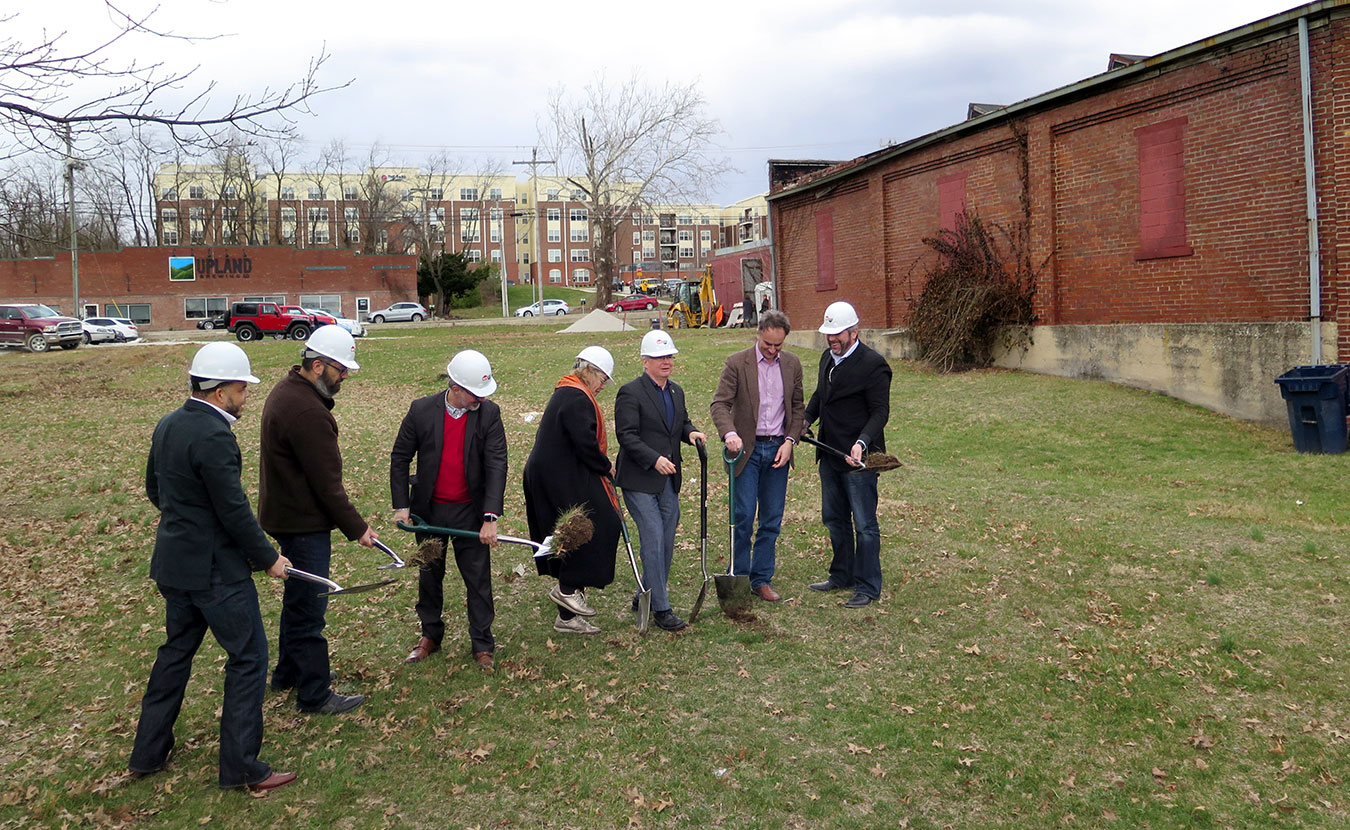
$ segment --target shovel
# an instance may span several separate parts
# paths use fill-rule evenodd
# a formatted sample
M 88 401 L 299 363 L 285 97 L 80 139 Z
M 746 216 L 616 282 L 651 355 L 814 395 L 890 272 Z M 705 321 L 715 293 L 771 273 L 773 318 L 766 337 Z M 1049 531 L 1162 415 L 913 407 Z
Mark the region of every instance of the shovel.
M 393 560 L 391 563 L 377 567 L 378 570 L 395 569 L 402 569 L 406 567 L 405 561 L 390 547 L 377 539 L 373 541 L 373 546 L 387 555 Z
M 398 521 L 397 525 L 401 530 L 424 534 L 479 539 L 479 531 L 440 527 L 426 524 L 422 519 L 415 515 L 411 515 L 408 522 Z M 551 534 L 539 543 L 526 539 L 498 534 L 497 541 L 526 546 L 534 549 L 534 560 L 541 560 L 546 559 L 553 555 L 552 548 L 553 538 Z
M 707 505 L 708 493 L 707 470 L 707 454 L 705 442 L 699 441 L 696 445 L 700 460 L 701 478 L 700 509 L 700 531 L 701 565 L 703 580 L 696 600 L 689 615 L 689 622 L 693 623 L 699 614 L 707 594 L 709 583 L 714 580 L 707 570 Z
M 744 453 L 744 448 L 732 457 L 724 447 L 723 457 L 728 466 L 729 478 L 728 498 L 729 508 L 729 557 L 730 561 L 727 573 L 714 575 L 714 581 L 720 606 L 725 614 L 734 618 L 745 615 L 753 602 L 751 588 L 748 574 L 735 574 L 735 483 L 735 466 Z
M 396 582 L 398 581 L 392 578 L 373 583 L 344 588 L 333 580 L 291 567 L 286 567 L 285 571 L 288 577 L 293 577 L 320 585 L 329 589 L 317 595 L 322 596 L 334 596 L 367 592 Z
M 621 506 L 618 510 L 621 522 L 622 533 L 638 591 L 637 602 L 637 626 L 639 634 L 645 634 L 648 629 L 651 615 L 651 590 L 645 587 L 633 550 L 629 533 Z

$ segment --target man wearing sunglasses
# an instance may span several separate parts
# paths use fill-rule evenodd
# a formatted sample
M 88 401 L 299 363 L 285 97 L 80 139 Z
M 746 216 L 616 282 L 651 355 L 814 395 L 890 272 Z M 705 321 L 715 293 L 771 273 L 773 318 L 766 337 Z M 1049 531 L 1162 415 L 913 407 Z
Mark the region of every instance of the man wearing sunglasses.
M 336 526 L 347 539 L 371 547 L 377 536 L 350 501 L 343 485 L 337 423 L 331 412 L 335 399 L 349 373 L 358 369 L 353 337 L 338 325 L 324 325 L 313 331 L 302 352 L 301 360 L 271 391 L 264 406 L 261 423 L 259 520 L 263 528 L 277 540 L 282 552 L 296 568 L 326 577 L 330 576 L 331 532 Z M 333 690 L 327 642 L 323 635 L 327 598 L 318 595 L 314 585 L 295 581 L 286 582 L 279 628 L 278 659 L 270 684 L 275 691 L 296 688 L 297 710 L 307 713 L 335 714 L 352 710 L 364 701 L 363 695 L 342 695 Z

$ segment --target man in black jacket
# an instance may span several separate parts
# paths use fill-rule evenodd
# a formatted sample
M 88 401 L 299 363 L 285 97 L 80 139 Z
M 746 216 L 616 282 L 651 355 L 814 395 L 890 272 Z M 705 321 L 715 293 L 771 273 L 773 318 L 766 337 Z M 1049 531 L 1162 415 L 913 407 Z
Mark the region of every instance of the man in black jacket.
M 464 582 L 473 658 L 485 672 L 493 669 L 495 644 L 491 629 L 494 616 L 489 548 L 497 543 L 497 521 L 503 510 L 507 465 L 507 444 L 499 407 L 487 399 L 497 388 L 488 359 L 476 350 L 465 350 L 455 355 L 446 367 L 449 389 L 415 400 L 400 426 L 391 454 L 390 482 L 395 521 L 407 521 L 412 512 L 431 525 L 478 531 L 478 540 L 455 536 L 452 541 L 457 566 Z M 421 566 L 416 609 L 422 634 L 405 662 L 419 662 L 440 649 L 445 627 L 442 619 L 446 537 L 418 535 L 419 542 L 434 538 L 442 544 L 442 556 Z M 409 466 L 415 455 L 418 470 L 410 485 Z
M 220 722 L 219 785 L 223 789 L 247 787 L 255 791 L 271 790 L 297 779 L 295 773 L 275 772 L 258 758 L 263 732 L 262 706 L 267 664 L 267 643 L 251 570 L 265 570 L 270 577 L 283 578 L 290 561 L 272 548 L 253 513 L 240 481 L 241 455 L 230 426 L 243 411 L 254 378 L 246 354 L 234 343 L 211 343 L 199 350 L 190 368 L 191 398 L 179 409 L 163 417 L 155 428 L 146 469 L 146 494 L 161 514 L 149 573 L 166 602 L 164 645 L 159 648 L 144 697 L 129 769 L 138 778 L 164 769 L 174 746 L 173 727 L 183 702 L 194 656 L 208 629 L 227 653 L 225 691 Z
M 880 533 L 877 518 L 877 471 L 850 470 L 862 466 L 865 453 L 885 451 L 884 429 L 889 417 L 891 370 L 886 360 L 859 340 L 859 317 L 849 302 L 835 302 L 827 308 L 819 331 L 827 336 L 828 349 L 822 353 L 817 386 L 806 408 L 805 417 L 808 424 L 820 418 L 819 441 L 849 453 L 849 461 L 817 449 L 817 459 L 822 488 L 822 520 L 830 534 L 833 556 L 827 580 L 809 585 L 815 591 L 852 590 L 853 594 L 843 605 L 852 608 L 864 607 L 880 598 L 882 579 L 880 556 Z
M 616 465 L 616 483 L 622 488 L 624 501 L 637 526 L 643 567 L 643 583 L 652 593 L 653 620 L 665 631 L 679 631 L 688 625 L 673 613 L 667 593 L 667 580 L 673 558 L 674 538 L 680 515 L 678 493 L 681 485 L 680 444 L 706 441 L 706 436 L 695 428 L 688 417 L 683 389 L 670 378 L 677 350 L 667 332 L 653 329 L 644 335 L 640 349 L 644 373 L 620 388 L 615 401 L 615 428 L 620 447 Z

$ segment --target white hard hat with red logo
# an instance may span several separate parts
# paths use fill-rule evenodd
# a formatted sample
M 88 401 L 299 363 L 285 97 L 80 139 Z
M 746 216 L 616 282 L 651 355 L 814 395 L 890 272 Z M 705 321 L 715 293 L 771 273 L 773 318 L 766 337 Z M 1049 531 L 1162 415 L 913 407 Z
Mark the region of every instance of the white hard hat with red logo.
M 481 398 L 488 397 L 496 391 L 497 387 L 489 361 L 483 354 L 475 350 L 464 350 L 455 355 L 447 365 L 446 373 L 452 383 Z
M 360 368 L 355 359 L 356 346 L 353 337 L 346 329 L 336 325 L 323 325 L 313 331 L 306 343 L 305 350 L 332 359 L 353 372 Z
M 832 335 L 838 334 L 859 325 L 859 318 L 853 306 L 847 302 L 839 301 L 829 305 L 825 311 L 823 323 L 818 330 L 821 334 Z
M 673 341 L 669 334 L 663 330 L 651 330 L 644 335 L 641 345 L 640 356 L 646 358 L 656 358 L 674 355 L 678 353 L 678 349 L 674 346 Z
M 243 382 L 251 384 L 259 383 L 259 379 L 251 373 L 250 361 L 243 349 L 233 343 L 219 342 L 205 345 L 196 353 L 189 369 L 189 376 L 208 383 L 199 384 L 204 388 L 226 382 Z

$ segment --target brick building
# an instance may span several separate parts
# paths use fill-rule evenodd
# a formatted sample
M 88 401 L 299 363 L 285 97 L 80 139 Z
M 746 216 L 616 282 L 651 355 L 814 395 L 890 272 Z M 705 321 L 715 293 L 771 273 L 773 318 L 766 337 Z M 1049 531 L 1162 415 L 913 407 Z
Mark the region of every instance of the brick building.
M 1008 228 L 1025 227 L 1033 264 L 1045 263 L 1039 278 L 1032 348 L 1000 357 L 1002 364 L 1062 375 L 1100 377 L 1163 391 L 1236 416 L 1275 421 L 1284 415 L 1272 377 L 1295 364 L 1350 360 L 1350 293 L 1350 214 L 1340 186 L 1350 181 L 1350 0 L 1313 3 L 1153 57 L 1112 56 L 1112 70 L 1004 108 L 980 107 L 960 124 L 847 162 L 778 175 L 769 197 L 781 306 L 798 321 L 817 319 L 831 301 L 851 300 L 869 330 L 904 328 L 934 253 L 921 243 L 965 210 Z M 1305 168 L 1302 58 L 1309 65 L 1311 170 Z M 1315 249 L 1309 243 L 1309 219 L 1318 229 Z M 908 353 L 902 340 L 892 351 Z
M 127 316 L 149 331 L 194 328 L 198 320 L 222 313 L 232 301 L 269 300 L 287 304 L 325 307 L 353 317 L 398 301 L 416 301 L 416 257 L 401 255 L 361 255 L 345 250 L 312 251 L 276 246 L 256 247 L 226 246 L 218 247 L 128 248 L 117 251 L 81 252 L 78 259 L 81 315 Z M 50 258 L 0 261 L 0 298 L 41 302 L 71 313 L 73 284 L 69 253 Z M 170 280 L 170 257 L 195 259 L 195 280 Z

